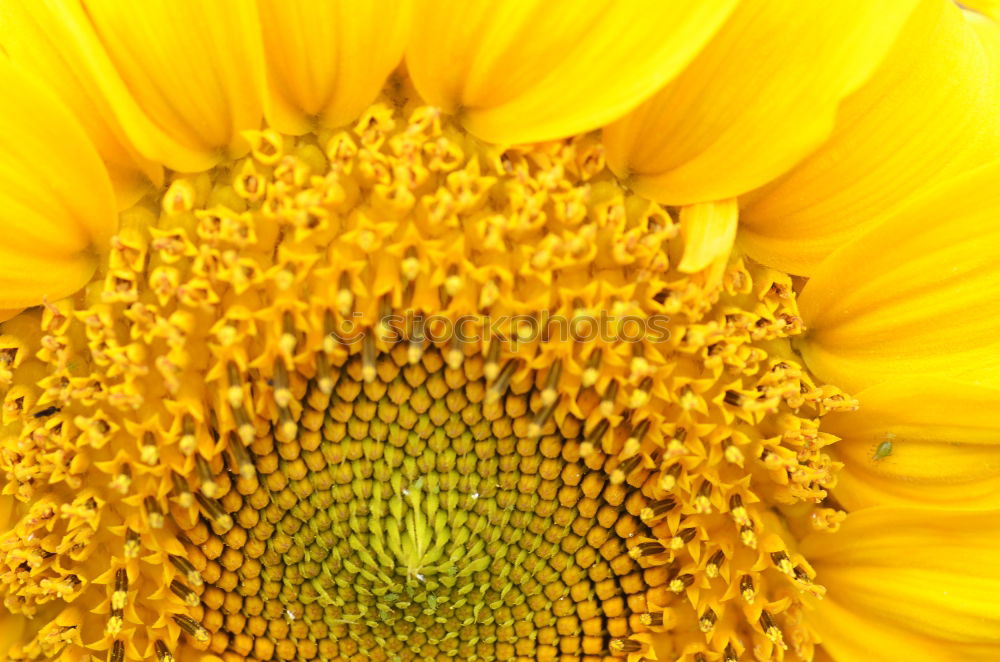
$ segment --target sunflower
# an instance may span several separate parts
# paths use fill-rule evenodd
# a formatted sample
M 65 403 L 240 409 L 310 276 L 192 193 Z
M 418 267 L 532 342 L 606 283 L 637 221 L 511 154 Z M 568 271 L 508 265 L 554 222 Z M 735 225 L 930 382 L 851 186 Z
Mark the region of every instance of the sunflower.
M 1000 658 L 1000 453 L 997 448 L 1000 405 L 1000 151 L 1000 29 L 992 2 L 975 12 L 946 0 L 520 2 L 389 0 L 379 2 L 11 0 L 0 5 L 0 79 L 11 101 L 0 107 L 0 597 L 0 658 L 13 661 L 527 660 L 556 661 L 962 661 Z

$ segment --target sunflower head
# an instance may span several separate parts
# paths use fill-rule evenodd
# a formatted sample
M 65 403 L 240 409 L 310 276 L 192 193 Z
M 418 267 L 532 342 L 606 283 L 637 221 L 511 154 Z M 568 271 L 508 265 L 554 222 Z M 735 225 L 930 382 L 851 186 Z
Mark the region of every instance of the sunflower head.
M 927 354 L 928 336 L 887 297 L 919 302 L 941 260 L 955 259 L 967 282 L 997 283 L 969 253 L 988 215 L 938 193 L 879 220 L 856 210 L 837 226 L 835 205 L 805 184 L 840 166 L 875 97 L 898 103 L 930 66 L 910 48 L 973 28 L 935 1 L 788 9 L 764 2 L 608 3 L 569 12 L 549 4 L 397 3 L 386 12 L 335 4 L 293 6 L 261 0 L 252 6 L 151 3 L 143 16 L 111 1 L 7 10 L 20 36 L 0 32 L 13 62 L 37 62 L 34 76 L 3 59 L 0 77 L 26 89 L 26 105 L 0 111 L 0 121 L 27 132 L 20 142 L 0 138 L 0 176 L 25 181 L 0 196 L 28 219 L 23 236 L 2 244 L 0 354 L 0 596 L 4 604 L 0 652 L 13 662 L 483 660 L 613 662 L 859 659 L 842 631 L 929 578 L 945 585 L 947 572 L 909 580 L 896 552 L 929 525 L 945 530 L 917 558 L 932 570 L 996 542 L 969 534 L 984 515 L 944 510 L 970 490 L 926 490 L 936 474 L 913 469 L 943 435 L 983 447 L 993 431 L 983 412 L 1000 401 L 990 385 L 959 380 L 948 361 L 986 361 L 988 330 L 952 328 L 967 294 L 940 305 L 953 354 Z M 48 142 L 30 129 L 35 106 L 66 148 L 44 164 L 29 160 Z M 954 389 L 950 397 L 899 378 L 916 367 Z M 990 639 L 960 622 L 941 636 L 977 647 Z M 813 224 L 782 231 L 774 211 L 794 207 Z M 960 218 L 907 234 L 928 209 Z M 749 50 L 770 43 L 750 77 L 736 75 Z M 984 170 L 960 184 L 966 192 L 989 188 L 996 170 Z M 886 251 L 896 238 L 918 262 L 899 264 Z M 979 488 L 969 467 L 990 453 L 946 468 Z M 800 121 L 762 147 L 758 138 L 792 116 Z M 977 146 L 948 162 L 957 171 L 980 158 Z M 926 491 L 939 510 L 919 510 L 906 500 Z M 898 538 L 876 537 L 887 520 L 901 522 Z M 958 411 L 965 427 L 958 434 L 940 421 Z M 947 230 L 957 249 L 930 254 Z M 181 54 L 212 44 L 205 63 Z M 811 233 L 801 252 L 788 249 L 797 233 Z M 801 80 L 802 61 L 823 73 Z M 887 567 L 883 585 L 863 573 Z
M 290 137 L 271 130 L 247 133 L 251 154 L 206 173 L 174 176 L 164 192 L 124 212 L 106 264 L 81 295 L 18 318 L 25 332 L 3 336 L 9 385 L 3 414 L 13 436 L 4 456 L 23 518 L 7 535 L 6 604 L 11 611 L 50 621 L 18 655 L 27 660 L 92 644 L 80 603 L 104 615 L 98 644 L 116 658 L 149 651 L 175 656 L 185 647 L 266 659 L 542 659 L 617 656 L 698 646 L 734 658 L 748 645 L 809 652 L 813 637 L 800 626 L 800 596 L 820 593 L 810 566 L 787 546 L 788 527 L 768 512 L 774 505 L 803 504 L 795 517 L 823 528 L 835 525 L 834 512 L 817 506 L 835 473 L 817 417 L 853 404 L 835 389 L 812 383 L 790 353 L 788 338 L 802 331 L 788 278 L 725 255 L 699 270 L 684 269 L 685 243 L 677 213 L 624 189 L 607 169 L 601 144 L 592 136 L 504 149 L 472 139 L 436 108 L 418 105 L 395 84 L 348 129 Z M 65 503 L 53 483 L 77 492 Z

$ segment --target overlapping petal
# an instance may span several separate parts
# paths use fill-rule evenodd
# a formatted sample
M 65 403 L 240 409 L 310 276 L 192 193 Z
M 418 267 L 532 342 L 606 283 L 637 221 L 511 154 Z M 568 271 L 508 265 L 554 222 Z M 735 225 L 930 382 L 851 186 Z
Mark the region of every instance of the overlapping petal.
M 267 72 L 265 111 L 270 125 L 280 131 L 298 135 L 318 126 L 339 126 L 352 121 L 377 96 L 390 72 L 399 64 L 409 36 L 411 5 L 401 0 L 373 3 L 360 3 L 347 0 L 288 2 L 284 0 L 258 0 Z
M 736 200 L 732 199 L 727 201 L 702 203 L 683 207 L 680 212 L 681 229 L 684 239 L 685 249 L 678 268 L 685 273 L 693 273 L 701 270 L 718 258 L 729 255 L 737 232 L 738 212 Z
M 883 212 L 934 183 L 989 162 L 1000 152 L 1000 24 L 960 9 L 953 3 L 927 0 L 920 5 L 872 81 L 844 102 L 834 133 L 823 146 L 781 179 L 747 195 L 741 202 L 741 246 L 754 257 L 774 267 L 800 274 L 810 274 L 824 257 L 871 226 Z
M 116 115 L 128 138 L 141 154 L 180 172 L 208 169 L 226 155 L 240 153 L 248 148 L 240 132 L 260 127 L 263 78 L 260 35 L 256 7 L 240 0 L 220 0 L 206 3 L 193 0 L 153 0 L 139 3 L 121 2 L 117 0 L 86 0 L 81 9 L 68 4 L 65 13 L 74 37 L 73 56 L 78 57 Z
M 406 55 L 407 66 L 418 91 L 427 102 L 460 115 L 466 127 L 480 138 L 501 143 L 529 142 L 558 138 L 593 129 L 622 116 L 676 75 L 716 31 L 735 6 L 734 0 L 705 0 L 691 3 L 638 0 L 605 0 L 583 3 L 560 0 L 525 0 L 517 2 L 494 2 L 490 0 L 418 0 L 415 4 L 413 36 Z
M 680 75 L 631 114 L 604 129 L 609 163 L 616 173 L 628 179 L 640 193 L 667 204 L 684 204 L 729 198 L 746 192 L 783 173 L 820 144 L 832 130 L 838 104 L 865 81 L 888 50 L 916 4 L 916 0 L 817 2 L 804 3 L 787 0 L 751 0 L 741 3 L 728 22 Z
M 107 248 L 109 239 L 116 226 L 115 203 L 111 184 L 97 151 L 78 122 L 50 91 L 4 58 L 0 58 L 0 85 L 15 103 L 0 104 L 0 232 L 0 309 L 19 309 L 70 294 L 86 284 L 96 268 L 99 254 Z
M 91 78 L 84 72 L 79 58 L 74 55 L 74 33 L 65 17 L 72 12 L 72 4 L 34 2 L 23 0 L 11 0 L 0 4 L 0 44 L 11 59 L 34 76 L 45 81 L 81 124 L 101 155 L 114 185 L 119 208 L 128 207 L 142 195 L 162 182 L 162 167 L 140 156 L 126 138 L 109 105 Z
M 808 330 L 798 346 L 810 370 L 820 378 L 854 392 L 892 378 L 958 376 L 975 383 L 995 379 L 1000 365 L 1000 222 L 1000 162 L 939 186 L 885 218 L 876 228 L 834 253 L 818 267 L 801 294 L 798 306 Z
M 886 654 L 913 662 L 955 662 L 996 660 L 1000 654 L 1000 603 L 994 597 L 1000 589 L 1000 566 L 995 562 L 1000 550 L 1000 527 L 995 526 L 1000 511 L 990 510 L 957 512 L 881 506 L 852 513 L 835 534 L 817 533 L 805 539 L 799 549 L 817 570 L 817 580 L 827 588 L 826 599 L 816 602 L 816 610 L 809 615 L 809 622 L 823 638 L 823 646 L 837 662 L 859 662 L 885 658 Z
M 849 510 L 878 505 L 919 505 L 964 509 L 1000 506 L 1000 389 L 945 379 L 926 380 L 914 375 L 911 379 L 881 383 L 857 394 L 861 409 L 852 413 L 832 414 L 824 419 L 824 429 L 842 438 L 833 448 L 838 460 L 844 462 L 834 493 L 838 501 Z

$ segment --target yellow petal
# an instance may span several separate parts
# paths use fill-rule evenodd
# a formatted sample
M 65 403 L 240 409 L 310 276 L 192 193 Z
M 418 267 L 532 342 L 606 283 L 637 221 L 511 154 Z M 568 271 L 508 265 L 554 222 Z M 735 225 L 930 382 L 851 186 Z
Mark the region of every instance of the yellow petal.
M 730 252 L 736 235 L 738 216 L 738 209 L 735 198 L 726 201 L 702 203 L 683 207 L 680 212 L 681 231 L 684 239 L 684 252 L 678 269 L 686 273 L 694 273 L 706 267 L 717 258 Z
M 117 222 L 112 188 L 98 153 L 80 125 L 51 92 L 5 59 L 0 57 L 0 88 L 4 89 L 9 101 L 0 105 L 0 270 L 0 309 L 22 308 L 68 295 L 83 286 L 93 273 L 99 253 L 106 249 Z
M 10 58 L 31 74 L 45 81 L 78 120 L 104 160 L 113 184 L 120 209 L 130 206 L 148 191 L 162 183 L 162 167 L 140 156 L 129 143 L 106 101 L 92 81 L 82 70 L 72 48 L 73 36 L 60 16 L 66 10 L 61 5 L 18 0 L 0 3 L 0 42 Z
M 6 321 L 14 317 L 22 311 L 19 307 L 14 309 L 0 309 L 0 322 Z
M 243 153 L 248 147 L 240 132 L 261 127 L 262 63 L 259 28 L 255 7 L 239 0 L 200 2 L 196 0 L 152 0 L 136 3 L 117 0 L 86 0 L 82 11 L 68 2 L 64 12 L 76 39 L 78 56 L 114 111 L 127 136 L 141 154 L 178 171 L 195 171 L 209 168 L 225 156 Z
M 956 508 L 1000 508 L 1000 393 L 1000 389 L 943 379 L 922 379 L 918 376 L 911 380 L 882 383 L 857 393 L 861 408 L 856 412 L 832 414 L 823 419 L 825 430 L 842 438 L 832 450 L 845 467 L 838 473 L 835 497 L 848 510 L 877 505 L 917 505 Z
M 822 263 L 805 286 L 798 304 L 807 329 L 798 346 L 809 368 L 822 379 L 852 391 L 892 378 L 959 376 L 976 383 L 994 377 L 1000 363 L 1000 222 L 1000 162 L 938 187 L 896 211 L 868 233 L 834 253 Z
M 727 23 L 682 74 L 635 111 L 604 130 L 610 167 L 641 193 L 665 204 L 682 204 L 731 198 L 757 187 L 784 172 L 818 146 L 831 132 L 838 103 L 863 83 L 886 52 L 917 0 L 810 2 L 783 0 L 751 0 L 741 3 Z
M 680 71 L 718 28 L 736 3 L 731 0 L 702 0 L 695 2 L 636 0 L 597 0 L 585 3 L 562 0 L 520 0 L 516 2 L 495 2 L 491 0 L 416 0 L 411 44 L 407 47 L 406 62 L 416 88 L 427 102 L 460 115 L 466 127 L 480 138 L 499 143 L 530 142 L 558 138 L 594 129 L 619 117 L 645 99 Z
M 888 621 L 880 615 L 857 611 L 851 598 L 845 598 L 840 601 L 828 599 L 822 601 L 808 619 L 811 628 L 820 636 L 823 643 L 818 649 L 829 657 L 823 658 L 817 655 L 815 662 L 825 659 L 836 662 L 871 662 L 875 660 L 904 660 L 908 662 L 995 662 L 998 651 L 994 644 L 960 644 L 915 631 L 903 624 Z
M 809 275 L 824 257 L 872 225 L 878 215 L 929 185 L 991 161 L 1000 151 L 1000 25 L 959 9 L 952 2 L 923 1 L 873 79 L 844 103 L 831 139 L 786 175 L 741 200 L 741 247 L 758 260 L 788 272 Z
M 852 512 L 836 534 L 816 533 L 805 539 L 799 549 L 817 570 L 817 581 L 827 588 L 827 595 L 808 616 L 810 625 L 819 631 L 827 651 L 837 660 L 901 660 L 927 662 L 1000 659 L 1000 603 L 995 597 L 1000 590 L 1000 527 L 996 526 L 999 510 L 953 512 L 912 508 L 881 507 Z
M 270 125 L 285 133 L 300 134 L 311 130 L 317 123 L 322 126 L 339 126 L 354 120 L 377 96 L 390 72 L 399 64 L 409 36 L 410 4 L 401 0 L 372 3 L 359 3 L 348 0 L 292 2 L 285 0 L 258 0 L 268 79 L 265 110 Z

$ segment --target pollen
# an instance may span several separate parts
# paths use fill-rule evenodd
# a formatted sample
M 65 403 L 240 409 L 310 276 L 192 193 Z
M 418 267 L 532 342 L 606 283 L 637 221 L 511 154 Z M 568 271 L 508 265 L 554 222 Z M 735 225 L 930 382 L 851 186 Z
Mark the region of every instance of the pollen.
M 7 609 L 31 619 L 30 638 L 11 650 L 10 660 L 187 660 L 203 650 L 227 660 L 527 660 L 557 661 L 760 659 L 810 659 L 816 637 L 802 622 L 803 597 L 822 593 L 821 583 L 794 544 L 805 529 L 827 529 L 844 516 L 826 497 L 838 467 L 824 450 L 837 439 L 819 429 L 822 415 L 856 405 L 835 387 L 815 383 L 796 360 L 788 339 L 802 331 L 788 277 L 728 254 L 694 275 L 676 270 L 685 248 L 676 212 L 633 194 L 606 169 L 599 135 L 511 148 L 478 143 L 437 109 L 414 105 L 395 87 L 350 127 L 289 138 L 269 129 L 248 133 L 249 155 L 200 174 L 174 174 L 164 190 L 122 213 L 110 254 L 91 284 L 78 295 L 28 311 L 0 327 L 0 458 L 10 522 L 0 543 L 0 594 Z

